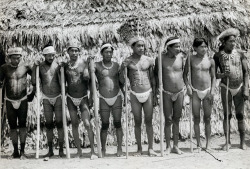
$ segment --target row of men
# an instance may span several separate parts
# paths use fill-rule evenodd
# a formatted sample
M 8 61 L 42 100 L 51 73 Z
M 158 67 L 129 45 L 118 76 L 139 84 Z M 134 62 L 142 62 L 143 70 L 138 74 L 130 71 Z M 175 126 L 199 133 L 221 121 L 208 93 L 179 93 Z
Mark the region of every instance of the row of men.
M 249 97 L 247 60 L 243 53 L 235 49 L 236 41 L 239 31 L 235 29 L 227 29 L 219 37 L 222 44 L 219 51 L 212 57 L 207 55 L 208 43 L 204 38 L 196 38 L 192 44 L 196 54 L 187 59 L 180 49 L 180 39 L 176 37 L 171 37 L 166 40 L 162 54 L 162 64 L 159 68 L 158 60 L 144 55 L 145 51 L 145 40 L 139 36 L 131 39 L 130 44 L 133 51 L 132 55 L 125 59 L 121 66 L 112 60 L 114 48 L 111 44 L 104 44 L 101 48 L 102 61 L 95 63 L 94 70 L 96 76 L 99 93 L 99 111 L 102 123 L 101 134 L 102 155 L 105 156 L 107 135 L 110 113 L 112 112 L 117 139 L 117 156 L 122 156 L 122 140 L 123 134 L 121 121 L 123 102 L 121 97 L 126 94 L 124 90 L 125 78 L 129 79 L 131 88 L 130 93 L 130 101 L 135 124 L 135 136 L 138 148 L 135 156 L 140 156 L 142 152 L 141 136 L 142 108 L 144 112 L 146 130 L 148 141 L 148 156 L 154 156 L 158 155 L 153 149 L 153 129 L 152 125 L 153 107 L 158 104 L 157 91 L 159 86 L 158 71 L 162 69 L 163 95 L 163 106 L 165 121 L 166 154 L 172 153 L 183 154 L 178 146 L 179 122 L 181 118 L 185 87 L 187 89 L 187 93 L 192 99 L 192 111 L 194 118 L 194 129 L 197 141 L 197 148 L 201 149 L 200 136 L 200 110 L 202 105 L 204 113 L 206 144 L 206 149 L 211 150 L 210 143 L 211 127 L 210 122 L 215 91 L 216 78 L 221 79 L 221 95 L 224 114 L 224 120 L 223 124 L 225 135 L 229 134 L 227 130 L 226 116 L 227 114 L 226 107 L 229 106 L 229 121 L 232 116 L 231 110 L 232 102 L 234 102 L 240 137 L 240 148 L 245 149 L 244 101 Z M 36 86 L 36 66 L 39 66 L 39 75 L 41 82 L 44 115 L 46 120 L 48 152 L 44 157 L 50 157 L 54 155 L 53 148 L 53 118 L 55 114 L 56 126 L 58 131 L 59 149 L 59 156 L 64 157 L 63 144 L 64 136 L 62 118 L 62 105 L 59 69 L 64 65 L 67 93 L 67 104 L 71 120 L 74 140 L 77 148 L 77 156 L 82 157 L 81 144 L 78 129 L 79 125 L 78 112 L 80 112 L 82 120 L 87 131 L 91 147 L 91 160 L 96 157 L 94 150 L 94 136 L 91 125 L 89 109 L 93 104 L 93 92 L 90 87 L 89 63 L 79 57 L 80 51 L 79 42 L 73 41 L 67 45 L 67 52 L 70 58 L 67 63 L 58 62 L 55 58 L 56 52 L 50 44 L 43 49 L 44 61 L 36 60 L 34 66 L 20 63 L 22 52 L 22 48 L 9 48 L 8 55 L 10 62 L 1 66 L 0 73 L 0 81 L 5 80 L 7 117 L 10 128 L 10 136 L 14 147 L 14 151 L 11 157 L 24 159 L 28 156 L 24 154 L 26 135 L 26 122 L 28 101 L 32 101 L 35 91 L 27 95 L 27 89 L 26 78 L 28 73 L 32 75 L 32 84 Z M 19 126 L 21 148 L 19 154 L 18 147 L 18 139 L 17 126 Z M 173 148 L 170 144 L 171 133 L 173 137 Z M 231 145 L 230 140 L 226 140 L 226 144 Z M 126 76 L 124 72 L 126 67 L 128 71 Z M 226 99 L 227 88 L 230 90 Z M 90 90 L 90 98 L 88 98 L 88 90 Z M 221 147 L 225 150 L 226 146 Z

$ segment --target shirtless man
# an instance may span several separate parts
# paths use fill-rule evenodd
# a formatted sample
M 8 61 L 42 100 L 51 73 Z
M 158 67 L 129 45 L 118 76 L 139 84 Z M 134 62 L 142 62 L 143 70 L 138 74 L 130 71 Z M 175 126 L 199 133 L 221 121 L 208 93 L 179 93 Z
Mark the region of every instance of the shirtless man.
M 118 144 L 117 151 L 117 156 L 119 157 L 123 155 L 122 150 L 122 137 L 123 137 L 121 121 L 122 111 L 122 105 L 121 88 L 123 92 L 123 84 L 119 81 L 120 77 L 120 67 L 118 63 L 111 61 L 114 49 L 111 44 L 104 44 L 101 48 L 101 53 L 103 57 L 103 60 L 95 64 L 95 71 L 98 83 L 100 103 L 100 112 L 102 124 L 101 135 L 102 152 L 102 156 L 105 157 L 106 149 L 106 145 L 107 133 L 109 126 L 109 122 L 110 112 L 111 110 L 113 115 L 114 121 L 114 126 L 116 129 L 117 140 Z
M 196 38 L 193 43 L 193 47 L 197 54 L 190 57 L 190 64 L 188 58 L 185 65 L 184 74 L 184 81 L 187 87 L 187 93 L 192 99 L 192 112 L 194 116 L 194 128 L 197 141 L 197 146 L 199 153 L 201 148 L 200 137 L 200 116 L 201 102 L 203 107 L 205 127 L 206 143 L 206 149 L 211 150 L 210 146 L 211 126 L 210 123 L 213 104 L 213 99 L 215 87 L 215 65 L 214 60 L 210 58 L 207 54 L 207 41 L 203 38 Z M 189 68 L 191 63 L 191 84 L 189 84 L 188 78 Z
M 94 151 L 94 134 L 92 130 L 92 126 L 90 122 L 90 115 L 88 106 L 89 106 L 88 98 L 89 80 L 88 63 L 80 58 L 80 45 L 76 40 L 71 40 L 68 44 L 67 48 L 67 52 L 69 55 L 70 59 L 69 63 L 65 67 L 65 71 L 67 87 L 67 104 L 71 120 L 74 140 L 77 147 L 77 157 L 82 157 L 81 143 L 79 138 L 79 134 L 78 130 L 79 124 L 78 112 L 80 112 L 86 130 L 87 130 L 90 142 L 91 150 L 91 159 L 97 158 L 97 157 Z
M 36 60 L 35 63 L 38 67 L 39 64 L 39 76 L 41 81 L 42 93 L 43 106 L 44 110 L 44 114 L 46 122 L 45 125 L 47 129 L 47 138 L 49 149 L 48 153 L 44 156 L 44 158 L 48 158 L 53 156 L 54 155 L 53 148 L 53 133 L 54 125 L 53 116 L 55 115 L 57 130 L 58 130 L 59 150 L 59 156 L 64 158 L 65 154 L 63 153 L 64 133 L 63 129 L 62 104 L 61 94 L 60 77 L 60 67 L 55 58 L 56 51 L 55 51 L 53 46 L 47 44 L 43 50 L 43 54 L 45 59 L 44 61 L 40 60 Z M 32 82 L 35 89 L 36 81 L 36 67 L 35 65 L 32 74 Z
M 3 64 L 0 69 L 0 87 L 2 87 L 3 82 L 5 79 L 6 93 L 6 99 L 7 117 L 10 128 L 10 136 L 14 149 L 14 151 L 10 158 L 16 158 L 25 159 L 27 158 L 24 153 L 26 137 L 27 130 L 26 126 L 26 122 L 28 106 L 28 101 L 31 101 L 33 98 L 27 95 L 27 73 L 31 74 L 31 66 L 33 65 L 28 65 L 24 63 L 20 63 L 22 56 L 22 48 L 17 47 L 13 48 L 9 48 L 8 52 L 8 56 L 10 60 L 10 63 Z M 19 134 L 21 146 L 20 154 L 18 151 L 18 135 L 17 130 L 19 126 Z M 18 124 L 16 123 L 18 119 Z
M 184 95 L 184 89 L 185 85 L 183 80 L 184 58 L 183 54 L 180 51 L 180 40 L 176 37 L 171 37 L 166 40 L 165 47 L 167 50 L 167 52 L 162 54 L 162 76 L 163 84 L 163 107 L 165 119 L 165 127 L 166 149 L 166 154 L 169 154 L 171 151 L 170 141 L 171 131 L 171 126 L 173 122 L 172 130 L 174 143 L 172 151 L 173 153 L 182 154 L 183 152 L 178 148 L 179 126 L 179 122 L 182 112 L 183 103 Z M 156 60 L 155 75 L 158 82 L 158 57 Z
M 227 116 L 226 105 L 228 104 L 229 124 L 229 138 L 228 142 L 229 148 L 231 147 L 230 136 L 230 122 L 232 115 L 231 109 L 232 107 L 232 102 L 234 102 L 235 107 L 236 117 L 238 121 L 238 128 L 240 135 L 240 148 L 244 150 L 246 149 L 245 139 L 244 108 L 244 104 L 245 100 L 248 100 L 249 93 L 248 84 L 249 79 L 248 74 L 248 70 L 247 59 L 243 52 L 239 51 L 235 49 L 236 42 L 236 38 L 239 34 L 239 31 L 236 29 L 230 28 L 221 33 L 219 37 L 220 42 L 221 40 L 222 45 L 219 52 L 214 55 L 216 77 L 221 80 L 221 95 L 224 114 L 223 129 L 224 127 L 225 138 L 227 135 Z M 228 102 L 226 104 L 226 94 L 227 78 L 229 78 L 229 83 Z M 226 139 L 226 144 L 221 149 L 226 150 L 227 141 Z M 220 73 L 216 72 L 219 67 Z
M 144 55 L 145 49 L 145 42 L 144 38 L 136 37 L 130 40 L 130 45 L 133 50 L 133 54 L 124 61 L 122 65 L 122 71 L 127 65 L 128 72 L 127 76 L 128 76 L 131 86 L 130 97 L 132 112 L 134 116 L 135 126 L 135 135 L 138 147 L 138 150 L 135 156 L 140 156 L 142 153 L 141 135 L 142 113 L 142 108 L 143 108 L 145 120 L 147 136 L 148 138 L 148 156 L 157 156 L 153 149 L 153 129 L 152 125 L 153 111 L 153 106 L 156 105 L 157 99 L 155 93 L 155 80 L 153 72 L 154 59 Z

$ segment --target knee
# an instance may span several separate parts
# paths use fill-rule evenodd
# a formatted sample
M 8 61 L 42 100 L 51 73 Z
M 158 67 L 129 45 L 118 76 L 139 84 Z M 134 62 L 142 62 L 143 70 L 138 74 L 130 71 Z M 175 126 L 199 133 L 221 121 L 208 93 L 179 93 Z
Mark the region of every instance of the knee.
M 200 117 L 198 116 L 194 116 L 194 124 L 200 124 Z
M 136 119 L 135 117 L 134 121 L 135 119 L 135 127 L 141 127 L 142 121 L 142 119 Z
M 204 120 L 205 124 L 210 124 L 211 119 L 210 115 L 209 117 L 205 117 L 204 115 Z
M 117 128 L 121 128 L 122 124 L 121 126 L 121 121 L 114 121 L 114 127 Z
M 77 123 L 79 122 L 72 122 L 72 128 L 77 128 L 78 129 L 79 124 Z
M 62 121 L 58 121 L 57 123 L 56 121 L 56 125 L 58 129 L 64 128 L 63 127 L 63 122 Z
M 174 116 L 172 121 L 175 123 L 179 123 L 180 119 L 180 116 Z
M 90 128 L 90 124 L 89 120 L 85 120 L 84 123 L 84 125 L 86 129 Z
M 13 123 L 9 123 L 10 130 L 11 129 L 17 129 L 17 124 Z
M 145 123 L 147 127 L 151 127 L 152 125 L 152 119 L 147 119 L 146 118 Z
M 166 126 L 170 126 L 172 123 L 172 118 L 166 118 L 165 120 L 165 124 Z
M 109 123 L 107 122 L 103 122 L 102 125 L 102 130 L 108 130 L 109 126 Z
M 45 125 L 48 130 L 52 130 L 54 127 L 54 126 L 53 122 L 49 123 L 50 122 L 46 122 Z
M 237 113 L 236 115 L 236 119 L 239 121 L 243 121 L 244 117 L 245 116 L 241 113 Z
M 19 128 L 26 128 L 26 121 L 24 122 L 19 123 Z

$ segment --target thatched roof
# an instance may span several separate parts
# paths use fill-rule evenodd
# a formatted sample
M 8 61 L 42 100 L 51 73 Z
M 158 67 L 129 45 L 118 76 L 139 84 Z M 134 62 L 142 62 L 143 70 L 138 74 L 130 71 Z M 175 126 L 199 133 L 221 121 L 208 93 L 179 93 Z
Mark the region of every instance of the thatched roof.
M 28 46 L 40 50 L 45 43 L 52 39 L 56 46 L 57 50 L 61 50 L 65 45 L 68 38 L 74 37 L 80 40 L 84 48 L 90 48 L 94 46 L 99 46 L 102 41 L 109 41 L 115 43 L 122 42 L 119 35 L 117 34 L 117 30 L 127 19 L 139 16 L 143 20 L 147 21 L 150 26 L 152 34 L 148 39 L 150 46 L 153 51 L 157 48 L 158 38 L 164 35 L 177 35 L 182 37 L 184 47 L 189 45 L 195 36 L 203 36 L 208 37 L 212 44 L 216 35 L 226 28 L 233 27 L 239 28 L 242 36 L 242 47 L 248 48 L 249 44 L 250 23 L 249 19 L 250 13 L 250 6 L 245 0 L 205 0 L 195 0 L 191 1 L 185 0 L 128 0 L 124 1 L 120 0 L 34 0 L 1 0 L 0 5 L 0 43 L 4 49 L 13 44 Z

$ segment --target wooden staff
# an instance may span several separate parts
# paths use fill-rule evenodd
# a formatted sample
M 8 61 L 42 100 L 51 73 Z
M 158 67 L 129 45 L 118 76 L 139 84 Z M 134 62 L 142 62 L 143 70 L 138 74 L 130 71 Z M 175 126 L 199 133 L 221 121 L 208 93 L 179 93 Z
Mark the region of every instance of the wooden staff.
M 65 82 L 64 67 L 61 67 L 61 84 L 62 100 L 62 108 L 63 122 L 64 134 L 65 140 L 66 152 L 66 156 L 69 160 L 70 156 L 69 147 L 68 132 L 67 126 L 66 113 L 66 104 L 65 89 Z
M 126 121 L 126 157 L 128 160 L 128 108 L 127 101 L 128 103 L 127 98 L 127 94 L 128 90 L 127 81 L 128 81 L 127 76 L 127 67 L 125 67 L 125 107 Z
M 96 131 L 97 147 L 98 153 L 98 157 L 101 158 L 102 156 L 101 148 L 100 133 L 99 125 L 98 112 L 97 97 L 96 92 L 97 94 L 96 85 L 95 78 L 96 80 L 94 69 L 94 61 L 92 57 L 90 60 L 90 66 L 91 80 L 93 93 L 94 107 L 95 121 Z
M 160 123 L 160 145 L 161 155 L 163 158 L 164 154 L 164 147 L 163 143 L 164 137 L 164 133 L 163 118 L 164 118 L 163 111 L 163 90 L 162 73 L 162 40 L 160 40 L 160 44 L 158 54 L 159 55 L 158 62 L 158 72 L 159 82 L 160 102 L 159 107 Z
M 39 66 L 37 66 L 36 69 L 36 84 L 37 100 L 37 133 L 36 137 L 37 135 L 36 140 L 36 159 L 40 158 L 39 157 L 39 149 L 40 133 L 40 114 L 41 110 L 40 103 L 41 105 L 40 96 L 39 80 Z
M 229 128 L 229 111 L 228 113 L 229 109 L 228 100 L 229 84 L 229 77 L 227 77 L 227 81 L 226 96 L 226 115 L 227 117 L 226 118 L 227 122 L 226 120 L 227 125 L 227 129 L 226 127 L 227 132 L 226 135 L 227 133 L 226 138 L 226 150 L 229 151 L 229 144 L 228 146 L 229 142 L 228 144 L 229 140 L 229 131 L 230 133 Z
M 192 118 L 192 97 L 190 97 L 190 117 L 189 115 L 190 119 L 189 118 L 190 122 L 190 150 L 192 154 L 193 152 L 193 134 L 192 125 L 193 127 Z M 189 70 L 189 84 L 192 85 L 191 78 L 191 58 L 190 58 L 191 56 L 189 52 L 188 60 L 189 68 L 188 66 Z
M 0 89 L 0 160 L 1 158 L 1 151 L 2 141 L 1 143 L 2 139 L 1 137 L 2 131 L 2 127 L 1 129 L 2 125 L 2 86 Z

